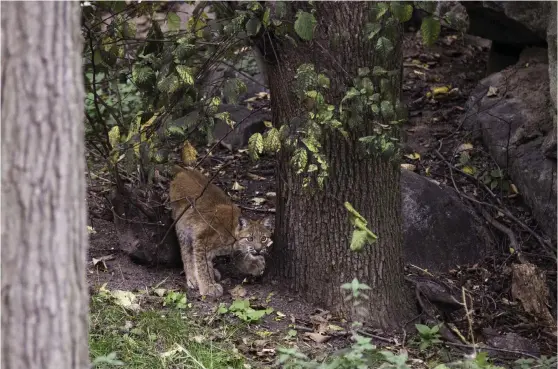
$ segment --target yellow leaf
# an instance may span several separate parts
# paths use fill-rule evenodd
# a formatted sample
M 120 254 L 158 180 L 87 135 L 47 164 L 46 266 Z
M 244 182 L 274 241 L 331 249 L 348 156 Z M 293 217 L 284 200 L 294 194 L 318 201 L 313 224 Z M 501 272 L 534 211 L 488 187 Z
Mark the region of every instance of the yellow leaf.
M 425 171 L 425 173 L 426 175 L 430 175 L 430 167 L 427 167 Z
M 272 128 L 273 126 L 271 121 L 264 121 L 264 126 L 265 124 L 266 128 Z
M 519 192 L 515 184 L 512 183 L 510 186 L 511 189 L 513 193 L 518 194 L 519 194 Z
M 432 93 L 434 97 L 441 95 L 447 95 L 451 88 L 451 86 L 443 86 L 441 87 L 436 87 L 431 89 Z
M 509 248 L 510 254 L 514 254 L 515 253 L 515 249 L 512 247 Z
M 183 162 L 185 165 L 189 165 L 193 164 L 196 160 L 197 156 L 197 151 L 191 144 L 188 140 L 186 140 L 183 145 L 181 158 Z
M 464 151 L 468 151 L 473 149 L 473 145 L 470 143 L 464 143 L 460 145 L 457 150 L 458 153 Z
M 232 187 L 232 190 L 235 191 L 241 191 L 245 189 L 245 187 L 241 185 L 237 182 L 235 181 Z
M 422 156 L 418 153 L 414 153 L 410 154 L 404 156 L 412 160 L 419 160 L 421 157 Z
M 474 167 L 468 166 L 466 166 L 462 168 L 462 171 L 467 174 L 472 175 L 476 172 L 476 169 Z
M 109 132 L 108 134 L 109 138 L 109 142 L 111 146 L 113 149 L 117 146 L 120 141 L 120 133 L 119 126 L 113 126 Z
M 405 169 L 410 171 L 414 171 L 416 170 L 416 166 L 413 164 L 402 163 L 401 166 L 402 169 Z

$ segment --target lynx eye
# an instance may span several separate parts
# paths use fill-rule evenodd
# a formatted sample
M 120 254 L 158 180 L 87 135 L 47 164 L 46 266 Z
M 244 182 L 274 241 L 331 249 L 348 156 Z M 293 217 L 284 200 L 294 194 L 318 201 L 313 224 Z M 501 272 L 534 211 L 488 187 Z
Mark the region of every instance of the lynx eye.
M 261 236 L 261 242 L 266 242 L 267 238 L 268 237 L 263 236 L 262 238 Z
M 251 242 L 253 241 L 253 237 L 251 235 L 249 238 L 248 236 L 248 241 Z

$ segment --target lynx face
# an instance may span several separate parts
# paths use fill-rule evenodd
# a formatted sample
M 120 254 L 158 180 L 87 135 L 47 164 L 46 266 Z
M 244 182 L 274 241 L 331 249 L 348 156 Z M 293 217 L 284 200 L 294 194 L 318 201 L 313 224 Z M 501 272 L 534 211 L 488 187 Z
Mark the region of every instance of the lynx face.
M 273 243 L 271 239 L 272 233 L 272 221 L 270 217 L 259 221 L 257 220 L 251 220 L 240 216 L 239 223 L 239 229 L 236 236 L 237 242 L 237 250 L 241 251 L 241 252 L 254 257 L 260 256 L 264 256 Z

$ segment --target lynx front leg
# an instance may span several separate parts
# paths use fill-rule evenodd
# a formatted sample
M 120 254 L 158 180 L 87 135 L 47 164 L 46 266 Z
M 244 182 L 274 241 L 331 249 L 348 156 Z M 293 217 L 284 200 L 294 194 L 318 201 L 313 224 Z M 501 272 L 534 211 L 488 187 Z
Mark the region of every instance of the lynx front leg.
M 196 276 L 200 293 L 204 295 L 215 297 L 219 297 L 223 295 L 223 287 L 219 284 L 215 282 L 214 276 L 214 272 L 212 264 L 212 256 L 205 251 L 205 245 L 201 244 L 199 240 L 194 241 L 194 251 L 193 249 Z
M 182 260 L 187 281 L 187 285 L 189 288 L 196 289 L 197 287 L 197 280 L 195 276 L 195 267 L 193 257 L 193 247 L 191 233 L 189 229 L 182 229 L 177 224 L 177 233 L 180 246 Z
M 235 259 L 235 265 L 237 269 L 240 273 L 254 276 L 258 276 L 262 275 L 265 269 L 266 264 L 265 263 L 265 258 L 262 256 L 254 256 L 247 254 L 239 254 Z

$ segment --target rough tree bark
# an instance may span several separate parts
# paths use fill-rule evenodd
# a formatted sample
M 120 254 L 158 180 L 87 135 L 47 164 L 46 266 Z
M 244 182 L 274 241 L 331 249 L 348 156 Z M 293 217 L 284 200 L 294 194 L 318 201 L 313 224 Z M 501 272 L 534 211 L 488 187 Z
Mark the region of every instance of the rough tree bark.
M 364 156 L 354 141 L 346 143 L 337 133 L 327 133 L 322 143 L 331 169 L 324 190 L 311 195 L 303 190 L 301 180 L 289 164 L 289 153 L 283 152 L 279 157 L 276 227 L 272 274 L 290 288 L 301 293 L 311 301 L 341 312 L 349 312 L 351 307 L 343 300 L 340 285 L 349 282 L 355 277 L 372 288 L 368 305 L 370 323 L 386 329 L 396 328 L 412 315 L 414 307 L 412 296 L 404 282 L 404 262 L 402 256 L 402 224 L 399 165 Z M 325 100 L 338 106 L 353 76 L 357 76 L 358 67 L 369 67 L 371 71 L 378 60 L 373 43 L 361 36 L 374 2 L 315 2 L 317 25 L 312 42 L 299 42 L 296 48 L 286 41 L 281 45 L 275 45 L 279 62 L 267 65 L 275 125 L 290 122 L 295 116 L 304 117 L 306 113 L 293 93 L 293 78 L 300 63 L 313 63 L 318 71 L 324 71 L 331 80 L 331 88 Z M 347 200 L 369 221 L 370 229 L 379 236 L 378 243 L 365 246 L 365 251 L 359 254 L 350 251 L 349 246 L 352 231 L 347 212 L 342 205 Z M 395 43 L 397 51 L 390 63 L 393 70 L 401 69 L 401 31 Z M 353 138 L 372 135 L 372 126 L 364 124 L 351 132 Z M 289 3 L 292 17 L 304 2 Z M 400 95 L 400 76 L 397 85 L 396 97 Z
M 2 6 L 2 22 L 1 111 L 2 214 L 1 287 L 2 327 L 1 367 L 6 369 L 33 368 L 40 369 L 89 368 L 87 308 L 88 301 L 85 274 L 86 251 L 88 243 L 87 233 L 83 109 L 83 91 L 79 2 L 4 2 Z

